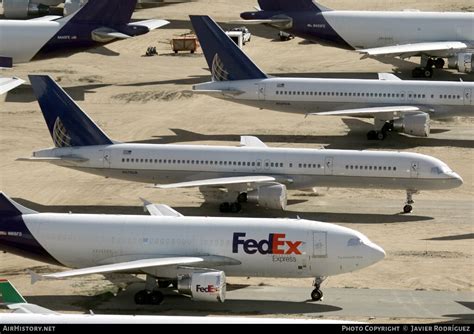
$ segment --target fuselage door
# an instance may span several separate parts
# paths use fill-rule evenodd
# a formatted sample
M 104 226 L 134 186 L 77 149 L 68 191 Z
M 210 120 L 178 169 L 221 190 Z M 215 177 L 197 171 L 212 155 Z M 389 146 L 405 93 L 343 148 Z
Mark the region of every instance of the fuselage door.
M 464 105 L 471 105 L 472 103 L 472 90 L 468 88 L 467 87 L 464 91 Z
M 418 178 L 419 174 L 419 162 L 415 161 L 412 161 L 411 164 L 410 172 L 410 176 L 413 178 Z
M 327 232 L 313 232 L 313 250 L 312 257 L 316 257 L 320 258 L 323 257 L 327 257 Z
M 111 164 L 111 150 L 104 150 L 103 153 L 103 167 L 106 168 L 110 168 Z
M 258 96 L 259 100 L 265 100 L 265 84 L 263 83 L 259 83 L 258 86 Z
M 333 173 L 333 157 L 325 157 L 325 164 L 324 169 L 325 171 L 325 175 L 332 175 Z

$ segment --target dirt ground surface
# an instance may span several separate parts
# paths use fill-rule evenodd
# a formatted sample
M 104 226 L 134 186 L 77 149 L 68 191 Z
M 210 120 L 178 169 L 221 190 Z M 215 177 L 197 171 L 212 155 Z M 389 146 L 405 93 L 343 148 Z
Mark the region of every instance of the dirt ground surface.
M 314 195 L 299 191 L 290 191 L 288 212 L 280 212 L 249 206 L 239 215 L 247 217 L 299 217 L 335 223 L 358 230 L 385 249 L 388 257 L 377 264 L 359 271 L 329 278 L 322 288 L 394 289 L 473 292 L 474 220 L 474 122 L 472 118 L 457 118 L 432 122 L 432 134 L 428 139 L 392 134 L 383 142 L 366 141 L 365 134 L 372 126 L 361 120 L 333 117 L 318 118 L 258 109 L 187 92 L 193 85 L 211 79 L 201 49 L 195 54 L 183 53 L 176 55 L 171 51 L 169 39 L 191 31 L 188 14 L 208 14 L 220 23 L 238 19 L 241 11 L 252 10 L 257 1 L 203 0 L 196 2 L 137 11 L 133 19 L 162 18 L 169 20 L 171 24 L 141 37 L 121 41 L 70 56 L 22 64 L 1 74 L 25 78 L 32 73 L 52 75 L 110 137 L 124 142 L 181 143 L 220 145 L 238 145 L 240 135 L 256 135 L 270 146 L 289 147 L 388 150 L 402 150 L 432 155 L 444 161 L 465 180 L 462 187 L 446 191 L 422 192 L 416 196 L 413 214 L 400 214 L 405 200 L 404 191 L 357 189 L 318 189 Z M 17 158 L 30 156 L 32 151 L 52 146 L 52 141 L 28 83 L 0 98 L 0 190 L 34 210 L 55 212 L 144 214 L 139 197 L 158 203 L 165 203 L 186 215 L 220 215 L 215 205 L 203 204 L 203 198 L 197 189 L 162 190 L 149 188 L 143 184 L 103 178 L 47 164 L 19 162 Z M 309 43 L 298 38 L 283 43 L 276 39 L 277 31 L 267 27 L 248 26 L 254 36 L 244 49 L 261 69 L 272 75 L 349 78 L 376 78 L 378 72 L 392 72 L 407 80 L 417 59 L 384 63 L 371 59 L 360 60 L 358 53 Z M 75 278 L 63 281 L 47 281 L 31 285 L 27 269 L 42 273 L 64 269 L 7 254 L 0 254 L 0 277 L 10 279 L 26 297 L 51 296 L 41 305 L 62 312 L 83 312 L 101 303 L 105 291 L 115 291 L 114 285 L 99 275 Z M 383 2 L 376 0 L 326 0 L 323 5 L 337 9 L 386 10 L 413 9 L 443 11 L 474 10 L 472 1 L 410 0 Z M 310 293 L 312 279 L 237 278 L 228 278 L 229 285 L 241 284 L 307 287 Z M 435 72 L 435 80 L 474 81 L 474 76 L 448 70 Z M 429 322 L 438 320 L 427 318 L 406 319 L 347 317 L 346 320 L 382 322 Z M 143 56 L 148 46 L 155 46 L 159 55 L 152 57 Z M 138 309 L 130 313 L 150 313 L 150 309 Z

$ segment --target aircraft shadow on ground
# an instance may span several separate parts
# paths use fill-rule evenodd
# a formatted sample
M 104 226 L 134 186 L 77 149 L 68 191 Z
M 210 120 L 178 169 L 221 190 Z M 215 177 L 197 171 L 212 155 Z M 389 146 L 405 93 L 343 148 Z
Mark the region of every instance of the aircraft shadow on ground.
M 217 204 L 208 203 L 204 203 L 199 207 L 172 207 L 185 216 L 245 217 L 268 218 L 297 218 L 313 220 L 319 220 L 327 222 L 350 223 L 379 224 L 411 222 L 416 222 L 432 220 L 432 217 L 425 216 L 387 213 L 388 214 L 354 213 L 322 212 L 309 212 L 289 211 L 273 210 L 261 208 L 251 204 L 245 205 L 242 211 L 237 214 L 224 214 L 219 212 Z M 85 206 L 75 205 L 47 206 L 19 198 L 13 198 L 20 204 L 39 212 L 67 213 L 71 212 L 81 214 L 111 214 L 134 215 L 149 215 L 144 211 L 143 206 Z M 140 199 L 137 198 L 137 204 Z
M 28 103 L 36 101 L 36 98 L 33 92 L 31 84 L 30 86 L 25 84 L 7 93 L 5 101 L 13 103 Z M 85 93 L 91 93 L 95 90 L 104 87 L 109 86 L 109 84 L 96 83 L 98 84 L 80 85 L 81 86 L 65 87 L 64 90 L 76 101 L 85 101 Z
M 469 234 L 454 235 L 438 237 L 429 238 L 427 239 L 423 239 L 423 240 L 442 241 L 464 240 L 467 240 L 474 239 L 474 233 L 467 233 Z
M 191 76 L 186 78 L 180 79 L 176 79 L 156 81 L 144 82 L 137 83 L 121 84 L 116 86 L 134 86 L 139 87 L 143 86 L 164 85 L 170 84 L 181 85 L 192 85 L 210 81 L 211 79 L 210 75 L 194 75 L 196 76 Z M 193 87 L 189 87 L 190 91 Z
M 230 134 L 206 134 L 198 133 L 182 129 L 170 128 L 174 135 L 153 136 L 152 139 L 147 139 L 130 142 L 134 143 L 166 144 L 186 142 L 209 141 L 217 141 L 234 142 L 237 146 L 240 142 L 240 136 L 245 135 L 250 135 L 255 136 L 266 143 L 309 143 L 320 144 L 320 147 L 335 149 L 352 149 L 357 150 L 389 148 L 394 149 L 406 149 L 418 147 L 439 147 L 446 146 L 466 148 L 474 148 L 474 140 L 452 139 L 444 139 L 431 137 L 425 138 L 410 137 L 402 134 L 392 133 L 383 141 L 368 141 L 366 138 L 366 132 L 372 129 L 372 125 L 356 119 L 343 119 L 344 123 L 349 126 L 349 130 L 348 134 L 327 136 L 328 135 L 291 135 L 287 134 L 275 135 L 252 133 Z M 445 129 L 433 129 L 432 133 L 450 131 Z
M 176 294 L 165 294 L 165 301 L 160 305 L 152 305 L 148 306 L 142 305 L 138 306 L 133 303 L 133 295 L 131 294 L 127 300 L 119 299 L 109 292 L 93 296 L 64 295 L 60 296 L 55 295 L 47 296 L 24 296 L 29 303 L 40 305 L 58 312 L 71 311 L 76 311 L 80 308 L 87 312 L 92 309 L 97 314 L 134 314 L 165 315 L 164 312 L 168 315 L 189 315 L 189 311 L 195 315 L 220 314 L 233 315 L 300 314 L 306 314 L 330 312 L 334 312 L 342 310 L 340 307 L 309 302 L 296 302 L 272 300 L 250 300 L 228 299 L 223 303 L 209 303 L 192 301 L 188 297 Z M 108 301 L 113 301 L 114 309 L 107 308 L 102 304 Z

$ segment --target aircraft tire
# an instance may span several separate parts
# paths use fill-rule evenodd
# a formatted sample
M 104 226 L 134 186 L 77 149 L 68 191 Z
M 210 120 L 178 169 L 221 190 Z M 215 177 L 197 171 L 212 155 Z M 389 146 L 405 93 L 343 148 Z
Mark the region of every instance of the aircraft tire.
M 411 205 L 408 204 L 404 206 L 403 211 L 405 213 L 411 213 L 413 209 L 412 205 Z
M 320 301 L 323 297 L 323 295 L 322 291 L 318 289 L 314 289 L 311 293 L 311 299 L 314 301 Z

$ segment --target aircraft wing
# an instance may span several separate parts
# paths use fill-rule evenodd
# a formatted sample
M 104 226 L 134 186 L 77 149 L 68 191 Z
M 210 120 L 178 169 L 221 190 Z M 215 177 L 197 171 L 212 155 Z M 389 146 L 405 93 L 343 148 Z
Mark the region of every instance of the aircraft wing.
M 0 95 L 1 95 L 11 90 L 24 83 L 25 81 L 21 79 L 13 77 L 14 78 L 1 78 L 0 76 Z
M 138 260 L 126 262 L 91 267 L 71 270 L 52 274 L 40 275 L 30 271 L 32 284 L 40 280 L 49 279 L 60 279 L 69 277 L 86 275 L 126 271 L 138 271 L 145 268 L 157 267 L 175 265 L 188 265 L 206 261 L 201 257 L 170 257 L 168 258 L 157 258 Z
M 142 198 L 141 199 L 144 204 L 144 208 L 153 216 L 162 216 L 179 217 L 183 217 L 183 215 L 177 211 L 166 205 L 162 204 L 154 204 Z
M 158 19 L 151 19 L 147 20 L 130 23 L 129 25 L 133 25 L 146 26 L 150 31 L 161 27 L 169 24 L 170 22 L 166 20 Z
M 399 56 L 403 58 L 413 56 L 421 53 L 440 52 L 446 52 L 446 54 L 450 54 L 467 48 L 469 46 L 463 42 L 455 41 L 447 41 L 443 42 L 432 42 L 418 43 L 398 45 L 374 48 L 357 50 L 360 53 L 364 54 L 364 58 L 370 56 Z
M 329 116 L 345 116 L 362 117 L 373 116 L 377 114 L 393 114 L 393 116 L 398 116 L 398 114 L 415 113 L 423 112 L 426 111 L 417 106 L 389 106 L 385 107 L 375 107 L 355 109 L 350 109 L 334 111 L 322 112 L 310 113 L 306 115 Z
M 192 181 L 176 183 L 173 184 L 159 185 L 154 186 L 161 189 L 182 188 L 194 187 L 211 186 L 224 186 L 234 184 L 258 183 L 265 182 L 272 182 L 277 180 L 273 177 L 269 176 L 251 175 L 253 176 L 243 176 L 222 178 L 208 179 Z

